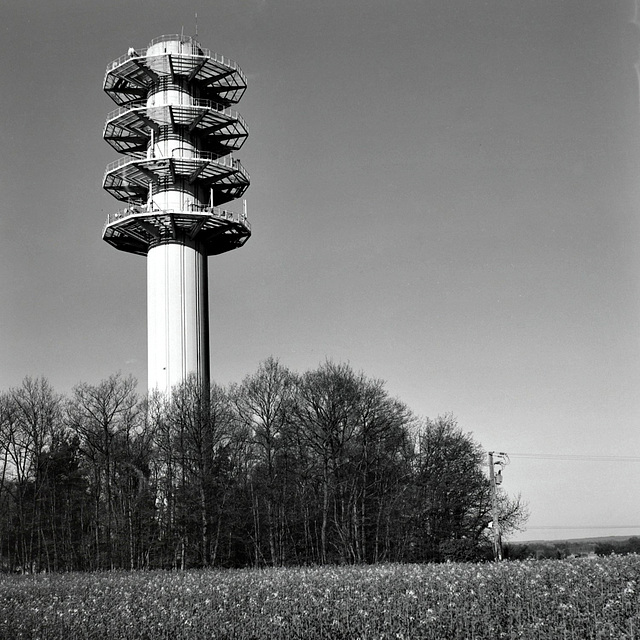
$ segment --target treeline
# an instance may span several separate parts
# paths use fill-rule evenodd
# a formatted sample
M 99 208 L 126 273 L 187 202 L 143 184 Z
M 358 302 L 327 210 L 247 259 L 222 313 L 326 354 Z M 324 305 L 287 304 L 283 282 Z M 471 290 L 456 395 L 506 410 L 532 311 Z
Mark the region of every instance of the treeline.
M 26 378 L 19 387 L 0 393 L 0 559 L 2 570 L 14 571 L 265 566 L 317 563 L 371 563 L 385 561 L 441 561 L 447 559 L 475 559 L 489 554 L 490 491 L 482 448 L 448 416 L 433 420 L 416 418 L 402 402 L 389 396 L 382 382 L 353 371 L 348 365 L 328 362 L 311 371 L 297 375 L 271 357 L 239 384 L 204 389 L 193 379 L 176 388 L 170 400 L 137 394 L 135 379 L 114 375 L 94 385 L 79 383 L 68 397 L 57 394 L 46 380 Z M 525 516 L 521 502 L 500 493 L 501 519 L 505 531 L 517 526 Z

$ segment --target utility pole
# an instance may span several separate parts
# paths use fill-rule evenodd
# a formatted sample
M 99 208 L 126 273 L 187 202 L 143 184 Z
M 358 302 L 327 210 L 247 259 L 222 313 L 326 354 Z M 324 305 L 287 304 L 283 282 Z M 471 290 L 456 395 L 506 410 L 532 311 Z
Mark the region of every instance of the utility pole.
M 498 562 L 502 560 L 502 548 L 498 508 L 497 485 L 501 483 L 502 478 L 500 470 L 496 476 L 494 468 L 494 451 L 489 451 L 488 456 L 489 472 L 491 493 L 492 511 L 492 522 L 494 561 Z M 502 462 L 497 463 L 502 465 Z

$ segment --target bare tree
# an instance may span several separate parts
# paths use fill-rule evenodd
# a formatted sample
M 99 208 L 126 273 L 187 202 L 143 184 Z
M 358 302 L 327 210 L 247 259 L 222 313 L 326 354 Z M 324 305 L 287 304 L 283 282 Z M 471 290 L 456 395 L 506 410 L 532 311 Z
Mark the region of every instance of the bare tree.
M 361 377 L 359 398 L 356 417 L 358 426 L 356 444 L 351 507 L 352 516 L 351 527 L 351 551 L 353 560 L 357 562 L 375 562 L 388 557 L 390 550 L 389 534 L 391 521 L 397 514 L 395 510 L 399 497 L 404 493 L 409 462 L 410 448 L 409 432 L 414 419 L 407 406 L 399 400 L 390 397 L 382 381 Z
M 167 415 L 170 437 L 175 444 L 175 457 L 179 476 L 177 489 L 183 501 L 179 521 L 180 527 L 180 567 L 186 567 L 186 549 L 193 542 L 191 531 L 198 531 L 198 558 L 196 562 L 201 566 L 209 566 L 215 557 L 219 543 L 220 523 L 223 513 L 221 506 L 225 504 L 229 496 L 230 480 L 225 466 L 235 435 L 233 414 L 227 391 L 214 383 L 207 391 L 195 377 L 189 377 L 186 381 L 174 389 Z M 214 514 L 217 514 L 217 522 L 214 527 Z
M 335 533 L 340 542 L 336 540 L 334 545 L 343 561 L 347 560 L 348 551 L 345 547 L 346 499 L 344 482 L 348 479 L 348 451 L 357 428 L 357 408 L 360 390 L 358 377 L 348 365 L 326 362 L 317 369 L 304 374 L 298 384 L 295 410 L 298 439 L 302 448 L 308 448 L 312 455 L 321 489 L 320 504 L 320 533 L 319 562 L 324 563 L 328 562 L 329 526 L 331 520 L 335 527 Z
M 433 420 L 425 419 L 417 431 L 414 462 L 413 493 L 411 510 L 413 527 L 412 553 L 415 559 L 440 560 L 445 559 L 468 560 L 475 559 L 482 554 L 487 541 L 487 528 L 491 518 L 491 489 L 485 469 L 485 453 L 470 433 L 463 432 L 452 415 L 446 415 Z M 526 517 L 526 510 L 519 498 L 512 499 L 502 492 L 501 497 L 502 511 L 505 517 L 505 530 L 518 526 Z
M 283 564 L 285 560 L 286 528 L 286 506 L 289 476 L 288 464 L 294 391 L 294 376 L 273 357 L 260 364 L 257 373 L 245 378 L 240 385 L 233 388 L 232 395 L 236 411 L 242 424 L 250 435 L 251 449 L 247 452 L 251 459 L 249 476 L 256 561 L 261 555 L 261 518 L 263 509 L 266 523 L 270 563 L 275 566 Z
M 45 550 L 41 500 L 43 488 L 43 469 L 41 463 L 43 454 L 51 444 L 56 432 L 61 429 L 60 412 L 61 397 L 55 393 L 47 380 L 43 378 L 33 379 L 28 377 L 23 380 L 21 386 L 10 390 L 4 401 L 4 412 L 5 416 L 3 433 L 5 460 L 9 462 L 14 481 L 11 486 L 20 526 L 18 546 L 21 566 L 33 570 L 44 565 L 42 554 Z
M 117 461 L 116 453 L 120 445 L 119 440 L 126 440 L 140 418 L 139 398 L 136 392 L 136 382 L 131 376 L 124 378 L 119 374 L 115 374 L 95 385 L 82 383 L 73 388 L 73 395 L 67 407 L 67 418 L 69 426 L 79 436 L 81 449 L 91 468 L 92 474 L 92 487 L 95 512 L 94 532 L 95 540 L 95 567 L 114 567 L 114 528 L 115 524 L 114 495 L 116 482 L 115 473 Z M 103 508 L 106 512 L 106 518 L 102 517 Z M 103 549 L 105 560 L 101 560 Z

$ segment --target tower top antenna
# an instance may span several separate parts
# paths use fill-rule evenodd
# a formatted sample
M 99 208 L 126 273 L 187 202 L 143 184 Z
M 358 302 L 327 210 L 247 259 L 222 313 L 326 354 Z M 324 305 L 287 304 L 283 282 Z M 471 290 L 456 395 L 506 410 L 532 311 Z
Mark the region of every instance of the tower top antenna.
M 198 35 L 198 15 L 196 11 L 195 16 L 195 37 L 197 41 Z

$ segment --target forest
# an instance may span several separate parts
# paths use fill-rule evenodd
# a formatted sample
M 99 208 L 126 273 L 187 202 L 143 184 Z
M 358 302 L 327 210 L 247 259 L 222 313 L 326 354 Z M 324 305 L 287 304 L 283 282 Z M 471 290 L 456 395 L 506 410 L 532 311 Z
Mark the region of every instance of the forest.
M 96 384 L 80 383 L 67 395 L 57 394 L 45 378 L 25 378 L 19 386 L 0 393 L 0 570 L 11 572 L 309 565 L 476 560 L 491 557 L 491 491 L 483 448 L 448 414 L 435 419 L 416 417 L 401 400 L 390 396 L 384 382 L 353 370 L 349 365 L 328 361 L 305 373 L 295 373 L 271 357 L 238 384 L 205 388 L 192 378 L 175 388 L 171 398 L 138 393 L 135 379 L 116 374 Z M 505 535 L 521 526 L 528 516 L 522 500 L 499 490 L 501 532 Z

